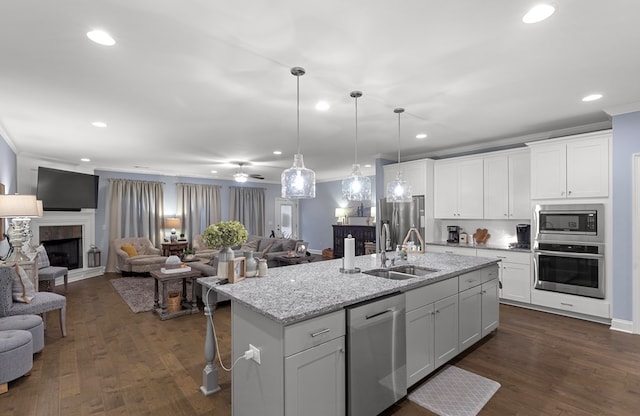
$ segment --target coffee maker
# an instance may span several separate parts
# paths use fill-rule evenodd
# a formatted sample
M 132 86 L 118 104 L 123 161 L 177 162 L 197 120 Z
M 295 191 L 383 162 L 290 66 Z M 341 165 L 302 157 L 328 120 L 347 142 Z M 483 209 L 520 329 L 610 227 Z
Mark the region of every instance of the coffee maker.
M 515 248 L 530 249 L 530 224 L 517 224 L 516 227 L 517 242 Z
M 460 227 L 458 226 L 447 226 L 448 234 L 447 243 L 459 243 Z

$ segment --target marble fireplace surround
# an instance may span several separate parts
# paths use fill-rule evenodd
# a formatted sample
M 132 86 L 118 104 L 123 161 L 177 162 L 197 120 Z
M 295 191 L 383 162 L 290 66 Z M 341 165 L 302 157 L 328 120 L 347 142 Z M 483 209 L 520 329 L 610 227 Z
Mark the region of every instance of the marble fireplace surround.
M 104 265 L 88 268 L 87 254 L 92 244 L 95 244 L 95 212 L 92 210 L 85 210 L 77 212 L 71 212 L 45 211 L 43 217 L 39 218 L 33 218 L 31 221 L 31 228 L 33 236 L 31 242 L 33 246 L 40 242 L 40 226 L 66 226 L 73 225 L 82 227 L 82 245 L 83 267 L 81 268 L 70 270 L 68 274 L 68 280 L 71 282 L 102 275 L 105 269 Z M 55 284 L 62 284 L 62 278 L 60 281 Z

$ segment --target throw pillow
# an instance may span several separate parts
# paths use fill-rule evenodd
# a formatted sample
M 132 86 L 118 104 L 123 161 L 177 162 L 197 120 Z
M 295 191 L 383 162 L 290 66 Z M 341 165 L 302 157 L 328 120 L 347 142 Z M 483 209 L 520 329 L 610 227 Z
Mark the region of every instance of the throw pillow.
M 121 245 L 121 249 L 127 253 L 129 257 L 137 256 L 138 254 L 137 250 L 135 248 L 132 244 L 126 244 L 122 246 Z
M 269 242 L 264 248 L 262 246 L 261 249 L 260 257 L 264 258 L 264 255 L 269 252 L 274 243 L 273 242 Z
M 37 253 L 38 269 L 41 269 L 45 267 L 49 267 L 50 266 L 50 262 L 45 248 L 41 243 L 36 249 Z
M 283 244 L 279 242 L 274 242 L 271 246 L 267 252 L 279 252 L 283 251 Z
M 16 263 L 13 272 L 13 280 L 12 287 L 13 297 L 14 301 L 26 303 L 30 303 L 35 296 L 35 289 L 33 284 L 29 278 L 25 270 Z
M 300 240 L 287 239 L 283 244 L 282 250 L 285 251 L 289 251 L 289 250 L 293 251 L 295 249 L 297 241 L 302 241 Z
M 257 251 L 258 248 L 258 244 L 259 240 L 252 240 L 254 241 L 249 241 L 242 245 L 240 250 L 243 251 Z

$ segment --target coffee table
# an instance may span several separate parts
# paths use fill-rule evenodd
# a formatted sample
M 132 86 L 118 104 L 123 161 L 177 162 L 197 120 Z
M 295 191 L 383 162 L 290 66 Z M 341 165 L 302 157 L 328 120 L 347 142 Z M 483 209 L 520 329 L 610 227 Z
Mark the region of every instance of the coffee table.
M 293 257 L 285 255 L 281 256 L 277 256 L 276 259 L 281 266 L 288 265 L 293 265 L 297 264 L 306 263 L 322 260 L 322 256 L 319 255 L 312 254 L 308 256 L 293 256 Z
M 177 273 L 165 273 L 158 270 L 149 272 L 154 279 L 154 310 L 159 316 L 161 320 L 165 320 L 184 315 L 194 314 L 199 312 L 196 295 L 196 283 L 195 279 L 201 277 L 201 272 L 194 270 Z M 167 283 L 182 280 L 182 296 L 181 305 L 183 309 L 173 312 L 167 311 Z M 191 298 L 191 303 L 188 302 L 186 296 L 186 289 L 187 279 L 191 282 L 192 289 Z M 162 295 L 160 300 L 159 287 L 160 283 L 162 286 Z

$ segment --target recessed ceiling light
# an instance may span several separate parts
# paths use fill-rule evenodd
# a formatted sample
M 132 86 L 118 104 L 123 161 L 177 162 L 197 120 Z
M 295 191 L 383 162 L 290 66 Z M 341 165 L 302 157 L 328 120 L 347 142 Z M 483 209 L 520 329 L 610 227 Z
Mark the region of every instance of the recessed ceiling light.
M 365 164 L 364 167 L 366 168 L 370 168 L 373 166 L 370 164 Z
M 92 160 L 88 158 L 81 158 L 80 160 L 83 162 L 89 162 Z
M 99 121 L 94 121 L 96 122 L 92 122 L 91 124 L 96 127 L 103 128 L 107 127 L 107 124 L 103 122 Z
M 523 17 L 522 20 L 523 22 L 528 24 L 535 23 L 542 21 L 548 18 L 555 12 L 555 8 L 553 6 L 546 4 L 539 4 L 530 9 Z
M 272 152 L 274 153 L 272 154 L 277 155 L 281 155 L 282 153 L 282 151 L 276 150 Z
M 595 101 L 600 99 L 604 96 L 601 94 L 591 94 L 582 98 L 582 101 L 585 102 Z
M 330 107 L 329 103 L 325 101 L 320 101 L 316 104 L 315 108 L 319 111 L 327 111 Z
M 426 133 L 420 133 L 416 135 L 416 138 L 419 139 L 424 139 L 428 136 L 427 135 Z
M 87 37 L 94 42 L 106 46 L 112 46 L 116 43 L 114 39 L 107 33 L 101 30 L 95 30 L 87 32 Z
M 216 170 L 211 170 L 211 173 L 214 174 L 218 173 L 218 171 Z

